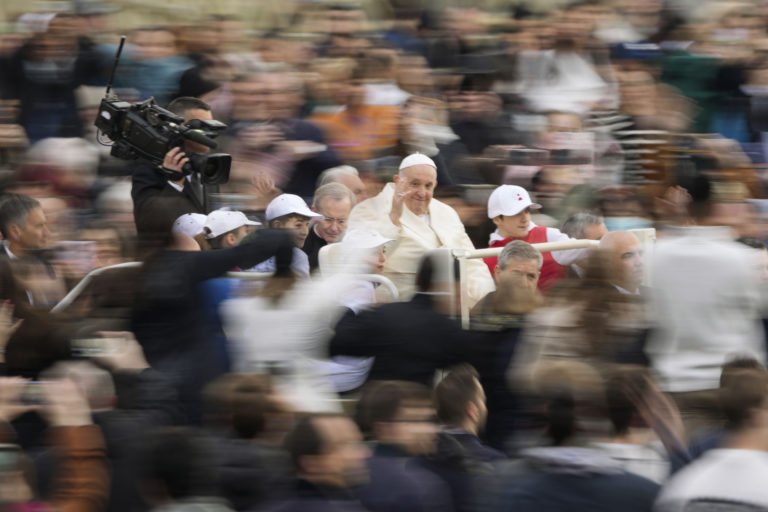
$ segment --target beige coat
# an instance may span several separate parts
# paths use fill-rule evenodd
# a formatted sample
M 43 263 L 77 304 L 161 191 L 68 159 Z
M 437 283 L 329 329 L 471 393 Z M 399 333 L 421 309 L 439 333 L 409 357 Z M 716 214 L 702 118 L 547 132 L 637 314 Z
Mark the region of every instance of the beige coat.
M 427 251 L 439 248 L 450 248 L 475 249 L 458 215 L 451 207 L 435 199 L 430 200 L 429 213 L 429 223 L 405 207 L 400 220 L 401 226 L 394 226 L 389 217 L 395 187 L 394 183 L 388 183 L 378 195 L 362 202 L 353 208 L 349 220 L 349 228 L 369 227 L 377 230 L 382 236 L 396 240 L 387 249 L 387 261 L 383 274 L 397 286 L 401 300 L 408 300 L 415 291 L 414 282 L 420 259 Z M 487 294 L 495 289 L 493 280 L 487 267 L 481 259 L 468 260 L 467 270 L 468 298 L 470 308 Z

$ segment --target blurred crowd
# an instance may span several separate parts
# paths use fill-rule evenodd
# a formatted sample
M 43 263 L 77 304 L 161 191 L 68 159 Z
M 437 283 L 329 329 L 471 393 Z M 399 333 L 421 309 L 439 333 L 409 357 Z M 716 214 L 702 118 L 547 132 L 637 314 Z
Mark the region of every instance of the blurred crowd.
M 373 17 L 369 3 L 286 0 L 293 8 L 288 24 L 257 30 L 236 16 L 211 16 L 188 24 L 165 18 L 143 26 L 123 26 L 119 1 L 80 0 L 42 4 L 5 20 L 0 37 L 0 505 L 14 511 L 115 512 L 274 511 L 768 511 L 768 371 L 766 367 L 768 316 L 768 2 L 660 0 L 500 1 L 497 9 L 392 0 Z M 170 137 L 170 145 L 142 135 L 142 121 Z

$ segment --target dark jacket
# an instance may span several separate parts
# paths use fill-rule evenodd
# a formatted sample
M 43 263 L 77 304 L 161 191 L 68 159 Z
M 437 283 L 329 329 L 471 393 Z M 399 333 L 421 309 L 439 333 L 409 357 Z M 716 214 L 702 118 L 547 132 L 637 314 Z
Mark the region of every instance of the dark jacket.
M 434 472 L 444 480 L 450 489 L 457 512 L 472 511 L 477 500 L 475 494 L 477 489 L 481 487 L 482 482 L 492 477 L 495 470 L 494 462 L 506 459 L 504 454 L 482 444 L 479 438 L 475 435 L 462 430 L 445 430 L 438 437 L 437 449 L 435 454 L 429 457 L 429 462 Z
M 270 505 L 256 510 L 260 512 L 363 512 L 367 509 L 362 507 L 359 501 L 348 491 L 341 489 L 329 489 L 319 487 L 305 480 L 299 479 L 295 485 L 295 490 L 292 497 L 276 501 Z
M 251 510 L 274 501 L 291 497 L 294 484 L 293 467 L 288 453 L 279 448 L 256 444 L 250 440 L 227 438 L 219 438 L 216 442 L 218 468 L 217 473 L 220 484 L 221 496 L 229 502 L 234 510 L 242 511 Z
M 425 294 L 416 294 L 410 301 L 387 304 L 355 316 L 346 316 L 336 325 L 336 332 L 330 343 L 330 355 L 374 356 L 375 360 L 369 375 L 369 380 L 406 380 L 431 386 L 435 371 L 471 359 L 474 333 L 462 330 L 460 324 L 445 315 L 434 310 L 431 297 Z
M 499 471 L 499 492 L 491 510 L 523 512 L 599 512 L 603 511 L 650 512 L 659 490 L 659 485 L 642 477 L 622 470 L 619 463 L 596 451 L 583 448 L 550 447 L 530 450 L 527 459 L 530 472 L 522 476 L 517 469 L 513 477 L 503 471 Z
M 318 236 L 315 232 L 314 227 L 310 227 L 308 235 L 304 243 L 302 250 L 308 255 L 310 270 L 313 271 L 317 269 L 319 265 L 318 257 L 320 249 L 328 244 L 326 241 Z
M 139 233 L 147 230 L 147 223 L 152 222 L 154 214 L 170 199 L 175 199 L 177 204 L 181 205 L 177 215 L 188 213 L 206 213 L 202 191 L 194 192 L 194 186 L 187 180 L 181 192 L 177 190 L 169 184 L 167 178 L 160 172 L 156 166 L 146 162 L 140 162 L 135 165 L 132 174 L 132 187 L 131 192 L 134 208 L 134 219 Z
M 364 506 L 373 512 L 448 512 L 454 509 L 450 490 L 447 484 L 420 459 L 409 457 L 394 446 L 379 444 L 374 450 L 373 455 L 368 461 L 369 483 L 359 489 L 358 493 Z
M 133 332 L 144 350 L 148 361 L 153 367 L 176 379 L 180 389 L 182 403 L 186 404 L 194 422 L 200 422 L 200 392 L 205 384 L 223 372 L 224 364 L 216 348 L 207 335 L 204 306 L 200 293 L 200 282 L 220 276 L 235 267 L 249 268 L 275 255 L 278 271 L 285 272 L 289 267 L 292 257 L 293 243 L 289 233 L 283 230 L 263 230 L 254 234 L 252 241 L 234 248 L 203 252 L 163 250 L 145 262 L 143 272 L 139 279 L 131 322 Z

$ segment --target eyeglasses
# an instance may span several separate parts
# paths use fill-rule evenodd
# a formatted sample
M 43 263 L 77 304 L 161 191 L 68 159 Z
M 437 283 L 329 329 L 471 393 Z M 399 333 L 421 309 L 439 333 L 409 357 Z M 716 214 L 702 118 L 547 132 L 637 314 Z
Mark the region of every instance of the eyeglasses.
M 324 218 L 318 220 L 320 221 L 317 221 L 326 225 L 336 224 L 340 226 L 345 226 L 347 222 L 347 219 L 339 219 L 326 217 Z

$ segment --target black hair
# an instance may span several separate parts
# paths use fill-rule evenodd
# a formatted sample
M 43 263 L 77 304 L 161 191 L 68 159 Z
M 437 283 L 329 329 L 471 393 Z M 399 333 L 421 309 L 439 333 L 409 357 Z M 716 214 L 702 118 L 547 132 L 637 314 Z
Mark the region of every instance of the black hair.
M 211 111 L 211 107 L 204 101 L 198 98 L 189 96 L 182 96 L 173 100 L 168 104 L 167 109 L 172 112 L 180 116 L 185 117 L 185 114 L 189 111 L 198 109 L 207 111 Z
M 547 432 L 554 446 L 560 446 L 573 437 L 577 430 L 576 411 L 575 413 L 576 402 L 570 390 L 563 389 L 553 394 L 547 403 Z
M 435 261 L 436 256 L 427 254 L 422 258 L 417 271 L 415 284 L 418 292 L 427 292 L 431 290 L 437 276 L 438 270 L 438 262 Z M 452 260 L 453 276 L 455 281 L 458 282 L 460 277 L 459 260 L 451 256 Z
M 618 435 L 623 435 L 627 433 L 637 413 L 637 408 L 629 393 L 633 390 L 641 394 L 646 393 L 648 373 L 642 369 L 619 368 L 606 378 L 605 392 L 607 411 L 613 427 L 614 433 Z
M 766 249 L 766 245 L 763 241 L 753 237 L 748 237 L 744 236 L 736 239 L 736 241 L 742 244 L 755 249 Z
M 317 426 L 317 421 L 322 419 L 343 418 L 348 418 L 342 414 L 334 413 L 318 413 L 306 415 L 298 421 L 293 429 L 288 435 L 284 443 L 285 450 L 288 452 L 295 467 L 298 473 L 302 471 L 301 461 L 302 457 L 316 455 L 320 455 L 326 452 L 326 441 Z
M 466 419 L 466 408 L 468 404 L 476 402 L 479 397 L 479 376 L 474 367 L 468 364 L 463 364 L 451 370 L 439 383 L 435 389 L 435 403 L 439 420 L 446 425 L 457 426 Z
M 9 238 L 9 226 L 15 224 L 23 228 L 26 223 L 27 217 L 30 211 L 41 207 L 40 203 L 36 200 L 30 197 L 24 195 L 12 193 L 7 193 L 0 196 L 0 231 L 5 239 Z
M 376 423 L 386 423 L 395 421 L 406 403 L 431 403 L 431 393 L 429 389 L 419 383 L 400 381 L 382 381 L 374 384 L 365 391 L 358 404 L 358 420 L 361 431 L 374 433 Z

